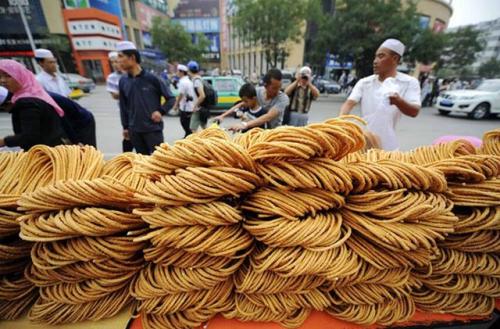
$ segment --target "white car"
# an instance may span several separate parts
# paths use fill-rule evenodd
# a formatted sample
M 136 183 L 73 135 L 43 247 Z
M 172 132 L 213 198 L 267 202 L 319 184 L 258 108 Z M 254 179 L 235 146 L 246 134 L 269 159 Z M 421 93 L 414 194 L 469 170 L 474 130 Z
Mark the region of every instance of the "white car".
M 483 119 L 493 114 L 500 114 L 500 79 L 491 79 L 489 80 L 484 80 L 476 89 L 470 90 L 455 90 L 443 92 L 437 99 L 436 106 L 440 114 L 447 115 L 452 112 L 457 113 L 463 113 L 467 114 L 469 118 L 476 119 Z

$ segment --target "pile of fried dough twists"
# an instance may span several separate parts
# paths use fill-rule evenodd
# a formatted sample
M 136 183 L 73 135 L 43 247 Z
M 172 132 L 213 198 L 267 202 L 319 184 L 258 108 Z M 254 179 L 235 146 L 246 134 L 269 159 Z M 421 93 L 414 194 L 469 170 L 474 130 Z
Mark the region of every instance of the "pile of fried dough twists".
M 232 137 L 219 128 L 209 128 L 171 145 L 163 144 L 149 157 L 127 152 L 106 162 L 98 150 L 84 146 L 33 147 L 29 152 L 0 153 L 0 319 L 13 320 L 27 313 L 32 321 L 51 324 L 68 323 L 109 318 L 127 308 L 140 315 L 144 328 L 195 328 L 207 322 L 217 314 L 242 321 L 277 322 L 288 328 L 298 328 L 313 310 L 324 311 L 337 318 L 359 324 L 391 325 L 409 320 L 417 310 L 465 315 L 489 315 L 494 311 L 495 298 L 500 298 L 500 129 L 485 133 L 482 147 L 478 149 L 465 140 L 418 148 L 409 152 L 364 151 L 365 141 L 359 118 L 347 116 L 301 127 L 281 127 L 271 130 L 254 129 Z

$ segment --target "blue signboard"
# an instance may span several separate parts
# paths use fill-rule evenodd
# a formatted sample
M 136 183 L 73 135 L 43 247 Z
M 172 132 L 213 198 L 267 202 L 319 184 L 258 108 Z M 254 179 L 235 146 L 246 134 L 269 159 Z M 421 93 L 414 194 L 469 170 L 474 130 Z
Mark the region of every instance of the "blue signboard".
M 341 62 L 339 57 L 340 56 L 331 54 L 327 54 L 325 67 L 331 69 L 349 69 L 349 70 L 353 68 L 353 64 L 352 60 L 344 61 L 346 62 Z
M 120 18 L 121 19 L 122 14 L 121 9 L 120 0 L 89 0 L 89 3 L 92 8 L 96 8 L 114 15 Z

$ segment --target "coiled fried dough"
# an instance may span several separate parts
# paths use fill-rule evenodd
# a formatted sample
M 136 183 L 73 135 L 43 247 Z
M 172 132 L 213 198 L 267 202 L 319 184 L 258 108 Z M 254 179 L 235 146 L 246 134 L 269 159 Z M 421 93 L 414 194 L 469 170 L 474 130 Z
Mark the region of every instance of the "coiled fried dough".
M 377 162 L 358 162 L 350 164 L 348 167 L 353 183 L 353 193 L 362 193 L 378 187 L 384 187 L 391 190 L 395 190 L 403 188 L 425 191 L 440 193 L 446 191 L 447 185 L 444 175 L 438 170 L 398 161 L 381 160 Z
M 25 240 L 30 241 L 56 241 L 81 236 L 107 236 L 126 231 L 142 227 L 146 225 L 139 216 L 122 211 L 100 208 L 86 207 L 88 208 L 75 208 L 64 210 L 54 213 L 47 213 L 38 215 L 32 214 L 23 216 L 19 218 L 21 229 L 20 237 Z
M 232 257 L 209 256 L 203 253 L 190 253 L 180 249 L 159 247 L 151 247 L 144 250 L 144 257 L 146 261 L 148 261 L 166 266 L 169 265 L 175 265 L 176 267 L 187 268 L 192 268 L 218 266 L 224 266 L 232 260 L 232 258 L 243 258 L 252 250 L 251 248 L 243 253 L 241 252 L 237 253 Z
M 36 290 L 31 290 L 28 294 L 21 296 L 23 297 L 18 299 L 12 300 L 8 300 L 0 299 L 0 320 L 15 320 L 21 317 L 26 313 L 39 297 L 38 290 L 34 289 Z
M 494 178 L 500 174 L 500 156 L 474 155 L 470 155 L 468 156 L 462 156 L 455 158 L 441 160 L 427 165 L 427 167 L 437 169 L 441 171 L 445 175 L 447 180 L 451 182 L 456 182 L 479 183 L 487 179 Z
M 80 304 L 66 304 L 39 298 L 35 304 L 31 309 L 29 313 L 29 320 L 40 323 L 45 323 L 53 325 L 64 323 L 73 323 L 87 320 L 91 320 L 95 321 L 111 317 L 119 313 L 126 306 L 133 302 L 133 300 L 128 291 L 128 287 L 109 294 L 103 298 L 91 302 Z
M 177 141 L 173 147 L 165 143 L 161 144 L 150 157 L 139 159 L 136 162 L 136 171 L 153 179 L 157 179 L 162 176 L 174 174 L 179 169 L 184 169 L 192 167 L 229 167 L 253 172 L 255 169 L 255 164 L 246 150 L 241 146 L 226 139 L 218 138 L 207 138 L 199 136 L 193 136 L 189 138 Z
M 464 208 L 456 211 L 457 216 L 460 220 L 456 223 L 455 230 L 458 233 L 471 233 L 483 230 L 498 230 L 500 227 L 500 207 L 474 207 L 472 208 Z
M 447 194 L 449 198 L 456 206 L 479 207 L 483 207 L 500 206 L 500 179 L 491 179 L 477 184 L 453 183 L 449 183 L 449 191 Z
M 0 195 L 10 194 L 14 194 L 21 195 L 17 188 L 19 181 L 19 176 L 21 171 L 23 167 L 23 163 L 27 153 L 21 152 L 0 152 Z
M 241 212 L 236 208 L 224 202 L 217 201 L 201 204 L 194 204 L 178 207 L 167 208 L 165 209 L 157 207 L 150 209 L 134 209 L 134 214 L 138 215 L 153 228 L 158 227 L 176 226 L 199 225 L 213 226 L 237 224 L 243 220 Z
M 228 167 L 213 167 L 209 168 L 197 167 L 177 170 L 176 175 L 162 176 L 160 180 L 155 182 L 148 182 L 144 190 L 136 195 L 137 199 L 145 203 L 152 204 L 159 206 L 180 206 L 192 203 L 205 203 L 215 201 L 221 197 L 226 196 L 238 197 L 242 193 L 251 191 L 260 185 L 260 178 L 255 174 L 246 170 Z
M 0 244 L 0 259 L 5 261 L 12 260 L 17 260 L 22 259 L 29 256 L 32 247 L 32 243 L 17 239 L 8 243 L 4 243 Z
M 134 257 L 135 253 L 141 250 L 145 247 L 146 243 L 142 242 L 134 242 L 132 237 L 118 237 L 83 237 L 53 242 L 35 243 L 31 251 L 31 257 L 34 265 L 41 269 L 48 270 L 54 269 L 81 261 L 93 261 L 107 259 L 126 260 Z
M 486 296 L 498 298 L 500 297 L 500 278 L 497 278 L 472 274 L 448 274 L 444 275 L 438 274 L 434 274 L 430 276 L 416 276 L 426 287 L 434 291 L 445 293 L 461 294 L 470 293 L 486 295 Z
M 217 313 L 208 309 L 203 310 L 198 310 L 194 311 L 188 310 L 165 315 L 151 314 L 143 312 L 141 315 L 141 322 L 144 329 L 170 328 L 183 329 L 190 329 L 200 327 L 202 323 L 207 322 Z
M 299 246 L 312 251 L 322 251 L 339 247 L 349 238 L 350 231 L 346 231 L 342 232 L 342 217 L 339 212 L 329 212 L 322 214 L 322 213 L 311 216 L 301 220 L 291 220 L 284 218 L 279 218 L 267 220 L 251 219 L 247 219 L 243 226 L 248 232 L 258 240 L 272 247 L 294 247 Z
M 4 238 L 18 233 L 20 229 L 19 224 L 16 220 L 21 214 L 21 213 L 14 211 L 0 208 L 0 238 Z
M 134 239 L 138 242 L 143 241 L 150 241 L 154 247 L 173 248 L 182 249 L 191 253 L 204 253 L 211 256 L 233 257 L 238 251 L 247 249 L 251 246 L 253 239 L 240 225 L 224 226 L 199 226 L 190 226 L 166 227 L 157 229 L 139 238 Z
M 430 249 L 437 247 L 436 240 L 445 240 L 445 234 L 453 231 L 453 222 L 437 227 L 429 226 L 424 222 L 411 224 L 396 222 L 387 222 L 379 220 L 373 220 L 370 216 L 344 209 L 342 214 L 345 224 L 379 246 L 395 251 L 401 250 L 406 251 L 416 250 L 421 248 Z
M 297 161 L 293 162 L 287 161 L 277 161 L 271 164 L 257 164 L 257 173 L 263 178 L 266 183 L 279 188 L 288 189 L 289 187 L 296 188 L 317 188 L 338 193 L 348 193 L 352 188 L 352 181 L 347 166 L 328 158 L 315 158 L 305 161 Z
M 288 159 L 309 159 L 315 157 L 324 157 L 339 160 L 347 154 L 362 149 L 365 143 L 363 134 L 361 128 L 356 124 L 346 120 L 342 117 L 328 120 L 323 123 L 311 124 L 305 127 L 296 127 L 284 126 L 269 130 L 263 130 L 251 135 L 252 142 L 246 141 L 249 144 L 248 151 L 250 155 L 255 161 L 264 163 L 272 163 L 276 161 Z
M 456 250 L 442 248 L 444 249 L 440 249 L 432 263 L 432 274 L 452 274 L 456 273 L 465 274 L 470 274 L 485 275 L 500 278 L 500 258 L 493 254 L 478 252 L 479 253 L 464 252 Z
M 120 276 L 109 279 L 95 279 L 87 280 L 77 283 L 60 283 L 40 288 L 40 295 L 42 299 L 62 303 L 76 305 L 99 300 L 114 292 L 130 286 L 130 283 L 134 281 L 136 274 L 136 272 L 131 271 Z
M 351 275 L 357 271 L 361 265 L 356 255 L 344 245 L 337 248 L 321 252 L 311 251 L 299 247 L 289 248 L 278 248 L 264 247 L 251 255 L 250 262 L 254 270 L 259 273 L 266 271 L 272 271 L 284 277 L 288 277 L 306 275 L 318 275 L 333 280 L 339 277 Z
M 401 322 L 409 320 L 415 314 L 415 304 L 412 298 L 406 296 L 402 296 L 404 297 L 391 300 L 390 301 L 378 304 L 363 304 L 359 305 L 351 304 L 347 304 L 333 305 L 325 311 L 331 315 L 342 320 L 356 323 L 362 325 L 369 325 L 377 323 L 377 324 L 389 326 L 397 322 Z
M 35 290 L 35 286 L 22 275 L 18 275 L 16 276 L 5 276 L 1 278 L 0 283 L 0 300 L 12 301 L 21 299 L 26 297 L 31 294 L 32 291 Z
M 140 191 L 145 187 L 148 178 L 134 171 L 135 161 L 144 161 L 145 157 L 144 155 L 131 152 L 127 152 L 119 155 L 106 162 L 103 169 L 103 176 L 108 176 L 113 178 L 121 182 L 135 190 Z
M 288 312 L 280 312 L 276 313 L 271 311 L 271 309 L 258 305 L 249 300 L 244 294 L 237 294 L 235 301 L 235 307 L 231 310 L 223 313 L 224 317 L 232 319 L 232 318 L 236 318 L 242 321 L 276 322 L 277 322 L 286 328 L 296 328 L 302 325 L 310 313 L 311 309 L 302 308 L 291 310 Z
M 158 297 L 142 300 L 138 307 L 138 311 L 160 315 L 172 314 L 181 311 L 189 310 L 194 311 L 205 308 L 213 311 L 213 314 L 228 310 L 228 308 L 232 307 L 232 293 L 233 285 L 231 280 L 227 280 L 220 283 L 211 289 L 192 291 L 166 295 Z
M 405 189 L 399 189 L 397 190 L 372 190 L 362 194 L 351 195 L 347 198 L 345 208 L 353 212 L 362 213 L 369 213 L 375 220 L 379 220 L 384 223 L 395 222 L 412 222 L 417 223 L 428 222 L 432 222 L 435 217 L 444 216 L 438 220 L 446 223 L 445 227 L 452 227 L 457 220 L 451 211 L 453 207 L 452 203 L 446 199 L 444 195 L 440 194 L 417 191 L 409 191 Z
M 496 230 L 494 231 L 480 231 L 468 234 L 457 234 L 449 235 L 446 240 L 439 243 L 440 247 L 458 250 L 458 251 L 469 252 L 492 253 L 496 253 L 500 252 L 500 231 Z
M 358 305 L 369 304 L 380 304 L 395 299 L 403 298 L 409 296 L 415 287 L 421 287 L 421 283 L 410 276 L 407 281 L 400 284 L 396 283 L 394 286 L 390 285 L 363 283 L 342 287 L 335 288 L 330 292 L 333 304 L 337 305 L 348 304 L 354 304 Z
M 419 266 L 424 267 L 428 265 L 432 258 L 431 250 L 422 249 L 422 248 L 414 250 L 411 253 L 398 251 L 392 251 L 368 240 L 355 231 L 346 242 L 347 247 L 369 264 L 380 270 L 390 269 L 402 267 L 408 267 Z
M 196 290 L 211 289 L 221 282 L 228 280 L 240 267 L 242 260 L 236 260 L 222 266 L 207 267 L 199 268 L 180 268 L 172 266 L 165 266 L 154 264 L 150 264 L 140 271 L 138 278 L 131 288 L 132 295 L 137 299 L 142 300 L 152 298 L 161 297 L 165 295 L 192 291 Z
M 345 203 L 344 197 L 335 193 L 315 188 L 309 189 L 284 190 L 276 188 L 262 188 L 245 199 L 241 209 L 253 212 L 260 218 L 273 217 L 277 216 L 292 220 L 296 220 L 300 217 L 308 215 L 314 216 L 320 211 L 336 208 L 341 208 Z
M 144 261 L 142 257 L 137 257 L 132 259 L 120 260 L 109 259 L 83 262 L 78 262 L 48 270 L 39 268 L 31 264 L 25 268 L 24 275 L 29 281 L 40 287 L 49 286 L 54 284 L 54 282 L 69 283 L 76 283 L 91 279 L 111 279 L 123 276 L 131 272 L 137 271 L 143 267 Z
M 246 298 L 250 300 L 250 302 L 258 306 L 270 309 L 271 313 L 288 313 L 301 308 L 308 308 L 322 311 L 331 305 L 331 300 L 328 294 L 316 289 L 312 289 L 312 290 L 302 293 L 295 294 L 291 293 L 261 294 L 245 294 Z
M 495 129 L 485 133 L 483 136 L 483 144 L 481 148 L 481 152 L 484 154 L 495 155 L 500 156 L 500 129 Z
M 66 209 L 83 206 L 111 206 L 121 208 L 127 208 L 134 204 L 134 191 L 129 187 L 109 177 L 90 180 L 81 180 L 57 181 L 55 184 L 40 188 L 31 193 L 24 193 L 18 202 L 19 206 L 18 211 L 32 212 L 35 213 Z
M 263 294 L 288 293 L 301 293 L 318 288 L 325 283 L 326 279 L 321 277 L 317 277 L 312 275 L 304 275 L 292 277 L 283 277 L 271 271 L 257 272 L 249 266 L 242 266 L 238 272 L 233 277 L 237 293 L 254 294 L 252 293 Z
M 418 308 L 424 311 L 433 312 L 450 313 L 460 315 L 472 315 L 476 316 L 489 315 L 493 312 L 495 305 L 495 299 L 484 295 L 469 293 L 464 294 L 444 293 L 431 290 L 424 287 L 422 289 L 416 290 L 412 293 L 413 300 Z

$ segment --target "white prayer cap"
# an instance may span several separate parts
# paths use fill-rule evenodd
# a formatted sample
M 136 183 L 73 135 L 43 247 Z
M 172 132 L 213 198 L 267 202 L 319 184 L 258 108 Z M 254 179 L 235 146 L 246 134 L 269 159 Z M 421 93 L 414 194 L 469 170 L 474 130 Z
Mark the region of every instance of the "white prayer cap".
M 178 64 L 177 67 L 177 71 L 189 72 L 188 71 L 188 70 L 187 66 L 180 64 Z
M 117 50 L 118 52 L 122 51 L 131 50 L 135 50 L 137 49 L 134 43 L 129 41 L 122 41 L 117 43 Z
M 404 53 L 405 49 L 405 45 L 400 41 L 396 39 L 387 39 L 381 44 L 380 48 L 385 48 L 389 49 L 393 51 L 402 57 Z
M 112 51 L 108 53 L 108 58 L 111 59 L 118 57 L 118 52 L 114 51 Z
M 2 105 L 6 99 L 8 95 L 8 90 L 4 87 L 0 86 L 0 105 Z
M 42 48 L 34 50 L 34 54 L 35 58 L 45 59 L 46 58 L 54 58 L 54 57 L 51 51 L 47 49 L 43 49 Z
M 312 72 L 312 70 L 307 66 L 305 66 L 301 68 L 299 72 L 302 75 L 306 75 L 311 76 Z

